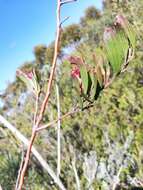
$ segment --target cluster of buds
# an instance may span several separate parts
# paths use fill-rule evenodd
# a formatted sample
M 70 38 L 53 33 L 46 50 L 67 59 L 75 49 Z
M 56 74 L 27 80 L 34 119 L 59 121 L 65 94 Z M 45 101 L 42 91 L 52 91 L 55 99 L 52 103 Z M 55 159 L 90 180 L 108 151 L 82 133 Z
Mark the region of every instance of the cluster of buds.
M 83 101 L 94 102 L 94 100 L 98 98 L 99 95 L 101 90 L 106 86 L 109 81 L 110 72 L 108 68 L 104 68 L 104 59 L 101 54 L 98 53 L 97 55 L 93 55 L 93 61 L 94 61 L 96 65 L 94 68 L 87 65 L 83 59 L 77 56 L 70 56 L 68 59 L 68 60 L 71 64 L 72 68 L 71 72 L 71 76 L 78 81 L 78 87 L 80 90 L 80 96 L 82 97 Z
M 32 92 L 36 97 L 39 96 L 40 90 L 40 85 L 39 85 L 37 76 L 34 69 L 32 71 L 28 72 L 25 71 L 25 72 L 21 70 L 17 70 L 16 75 L 17 73 L 17 77 L 18 77 L 24 82 L 28 89 L 28 90 Z
M 83 66 L 83 61 L 80 57 L 74 56 L 70 56 L 68 59 L 69 63 L 70 62 L 72 66 L 71 76 L 74 78 L 75 78 L 79 79 L 80 77 L 80 69 L 79 69 L 82 64 Z

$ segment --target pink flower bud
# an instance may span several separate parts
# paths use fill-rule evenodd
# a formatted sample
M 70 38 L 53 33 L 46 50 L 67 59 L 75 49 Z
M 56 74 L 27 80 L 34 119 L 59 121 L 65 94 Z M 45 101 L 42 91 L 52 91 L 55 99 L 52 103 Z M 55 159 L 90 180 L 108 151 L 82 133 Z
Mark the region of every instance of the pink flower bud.
M 71 71 L 71 76 L 74 78 L 79 78 L 80 76 L 80 72 L 79 68 L 76 68 Z
M 24 76 L 29 79 L 31 80 L 33 77 L 33 71 L 28 72 L 24 72 L 20 70 L 17 70 L 16 72 L 17 76 L 20 76 L 18 77 L 23 76 Z
M 32 71 L 30 72 L 25 73 L 28 78 L 31 79 L 33 78 L 33 72 Z

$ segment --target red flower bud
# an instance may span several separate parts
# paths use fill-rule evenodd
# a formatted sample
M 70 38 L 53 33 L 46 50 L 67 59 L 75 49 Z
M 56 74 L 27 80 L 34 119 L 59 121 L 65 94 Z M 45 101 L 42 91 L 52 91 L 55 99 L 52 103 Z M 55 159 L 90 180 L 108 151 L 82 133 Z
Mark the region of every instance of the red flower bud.
M 79 68 L 76 68 L 71 71 L 71 76 L 74 78 L 79 78 L 80 76 L 80 72 Z

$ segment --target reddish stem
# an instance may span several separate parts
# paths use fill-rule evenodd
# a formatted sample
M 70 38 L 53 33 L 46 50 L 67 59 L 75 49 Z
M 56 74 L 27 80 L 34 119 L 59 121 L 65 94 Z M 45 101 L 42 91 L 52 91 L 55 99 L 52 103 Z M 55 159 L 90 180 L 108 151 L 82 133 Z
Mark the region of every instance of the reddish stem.
M 60 15 L 61 1 L 59 0 L 57 0 L 58 4 L 57 5 L 57 31 L 55 43 L 54 55 L 52 65 L 51 71 L 48 84 L 46 95 L 41 107 L 39 116 L 38 116 L 36 124 L 33 129 L 29 145 L 27 151 L 24 164 L 22 169 L 19 181 L 18 190 L 22 190 L 22 188 L 24 181 L 24 177 L 27 170 L 28 165 L 30 157 L 32 146 L 36 136 L 36 129 L 38 128 L 41 121 L 47 105 L 48 105 L 48 103 L 50 95 L 52 84 L 53 79 L 56 66 L 57 59 L 58 55 L 58 50 L 60 38 L 61 27 L 60 22 Z

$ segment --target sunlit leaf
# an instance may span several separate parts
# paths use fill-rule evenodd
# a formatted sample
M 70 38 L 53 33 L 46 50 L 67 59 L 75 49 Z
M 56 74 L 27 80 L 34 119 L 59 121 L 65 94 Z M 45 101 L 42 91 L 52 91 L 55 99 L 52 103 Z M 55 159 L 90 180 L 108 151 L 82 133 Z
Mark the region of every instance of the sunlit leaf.
M 85 65 L 82 65 L 80 68 L 80 74 L 82 82 L 82 86 L 84 94 L 87 94 L 88 88 L 88 83 L 89 82 L 88 78 L 89 80 L 88 75 L 87 69 Z
M 97 83 L 97 79 L 95 73 L 91 72 L 90 75 L 91 81 L 92 83 L 90 91 L 90 96 L 91 100 L 93 100 L 96 94 Z
M 97 79 L 101 87 L 103 86 L 103 78 L 101 68 L 99 65 L 96 67 L 96 73 Z
M 107 56 L 108 60 L 110 63 L 112 67 L 114 73 L 118 73 L 119 72 L 124 61 L 128 50 L 128 41 L 125 36 L 123 32 L 119 32 L 114 38 L 110 39 L 106 45 L 105 49 L 106 49 Z
M 107 61 L 105 54 L 99 47 L 97 50 L 96 48 L 96 55 L 94 56 L 94 60 L 96 68 L 96 72 L 97 80 L 98 80 L 101 87 L 102 87 L 105 80 L 105 72 Z
M 129 22 L 127 26 L 125 29 L 125 31 L 128 37 L 133 48 L 135 48 L 136 42 L 136 34 L 131 24 Z
M 136 33 L 133 27 L 123 15 L 118 15 L 116 16 L 115 25 L 119 25 L 125 32 L 125 33 L 127 36 L 131 45 L 132 45 L 133 50 L 134 49 L 136 44 Z

